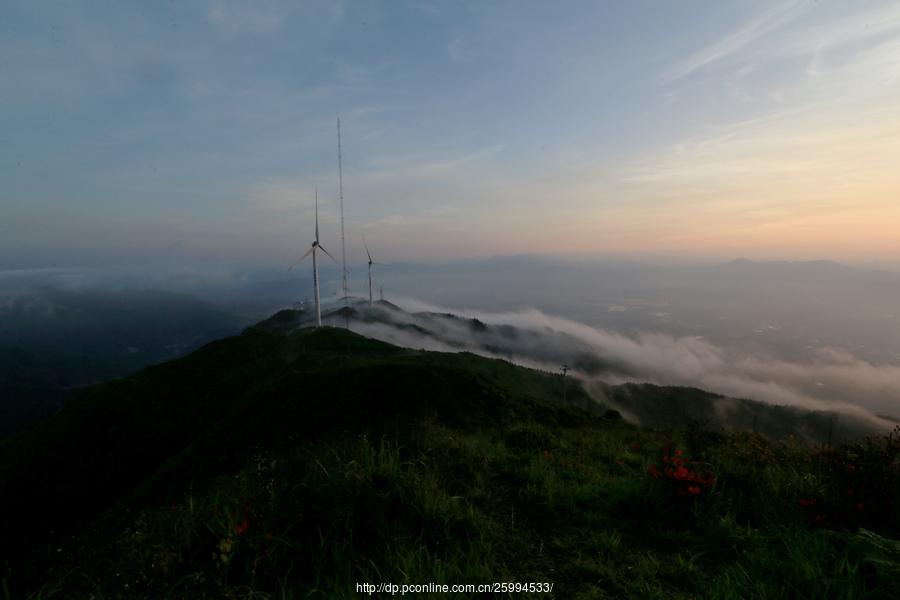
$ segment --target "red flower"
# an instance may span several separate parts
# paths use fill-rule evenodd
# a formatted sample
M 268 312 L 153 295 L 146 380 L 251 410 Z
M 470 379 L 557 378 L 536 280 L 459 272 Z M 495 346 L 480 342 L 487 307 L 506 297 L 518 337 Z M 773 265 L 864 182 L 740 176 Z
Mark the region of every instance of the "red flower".
M 237 535 L 241 535 L 247 531 L 249 524 L 248 519 L 245 517 L 236 527 L 235 531 Z
M 696 486 L 689 486 L 687 492 L 693 495 L 698 495 L 702 492 L 701 491 L 700 487 Z
M 802 498 L 798 500 L 799 505 L 805 507 L 811 506 L 815 504 L 815 499 L 810 499 Z
M 653 478 L 658 479 L 659 479 L 661 475 L 656 465 L 652 465 L 648 468 L 648 472 Z

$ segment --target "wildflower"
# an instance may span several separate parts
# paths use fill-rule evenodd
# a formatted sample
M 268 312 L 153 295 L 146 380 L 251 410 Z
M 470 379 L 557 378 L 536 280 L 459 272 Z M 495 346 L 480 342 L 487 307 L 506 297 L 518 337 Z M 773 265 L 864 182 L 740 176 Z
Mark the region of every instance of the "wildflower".
M 237 535 L 242 535 L 248 529 L 249 525 L 248 519 L 245 517 L 236 527 L 235 531 Z
M 683 451 L 675 450 L 674 455 L 670 455 L 672 448 L 664 448 L 661 466 L 653 465 L 648 468 L 648 472 L 653 478 L 669 482 L 671 491 L 678 497 L 695 496 L 702 494 L 704 488 L 711 488 L 715 480 L 714 474 L 695 471 L 695 465 L 703 464 L 683 456 Z
M 798 500 L 798 504 L 803 507 L 807 507 L 811 506 L 815 504 L 815 499 L 807 498 L 802 498 Z
M 233 546 L 233 542 L 231 538 L 223 538 L 218 545 L 218 552 L 213 552 L 213 558 L 224 563 L 228 562 L 229 557 Z

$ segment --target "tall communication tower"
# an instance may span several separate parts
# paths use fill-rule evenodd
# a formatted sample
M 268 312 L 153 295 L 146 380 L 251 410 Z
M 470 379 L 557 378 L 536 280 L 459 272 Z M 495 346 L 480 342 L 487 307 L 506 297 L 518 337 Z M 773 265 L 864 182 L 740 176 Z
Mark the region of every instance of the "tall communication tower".
M 341 137 L 341 131 L 340 118 L 337 117 L 338 158 L 339 174 L 339 194 L 341 217 L 342 272 L 342 290 L 345 306 L 348 304 L 348 287 L 346 261 L 345 228 L 344 223 L 344 210 L 342 180 L 342 160 Z

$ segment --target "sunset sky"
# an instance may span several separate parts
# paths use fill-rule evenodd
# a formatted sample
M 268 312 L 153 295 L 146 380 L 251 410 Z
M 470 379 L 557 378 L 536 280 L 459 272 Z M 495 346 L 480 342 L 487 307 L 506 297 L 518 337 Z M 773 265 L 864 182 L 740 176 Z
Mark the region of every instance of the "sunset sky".
M 338 245 L 336 116 L 342 118 L 348 250 L 359 263 L 362 237 L 391 260 L 432 260 L 526 253 L 775 258 L 900 259 L 900 3 L 889 2 L 483 2 L 395 1 L 117 2 L 7 0 L 0 5 L 0 268 L 233 260 L 285 263 L 311 242 L 313 190 L 319 188 L 323 243 L 334 253 Z

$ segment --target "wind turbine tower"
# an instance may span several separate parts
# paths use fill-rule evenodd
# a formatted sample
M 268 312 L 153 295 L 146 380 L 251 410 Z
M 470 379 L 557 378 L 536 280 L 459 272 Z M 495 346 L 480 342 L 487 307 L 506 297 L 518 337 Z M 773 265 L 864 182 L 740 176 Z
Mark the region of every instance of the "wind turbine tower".
M 368 281 L 369 303 L 370 308 L 373 304 L 372 279 L 372 269 L 373 265 L 380 265 L 381 263 L 374 262 L 372 258 L 371 254 L 364 239 L 363 239 L 368 258 Z M 382 292 L 382 301 L 383 299 L 383 290 Z
M 320 328 L 322 324 L 321 317 L 320 292 L 317 264 L 317 250 L 320 250 L 336 262 L 335 258 L 319 243 L 318 209 L 317 198 L 317 187 L 315 193 L 315 237 L 310 249 L 297 261 L 297 265 L 304 260 L 308 256 L 312 254 L 314 293 L 316 326 Z M 293 265 L 287 270 L 293 270 Z

